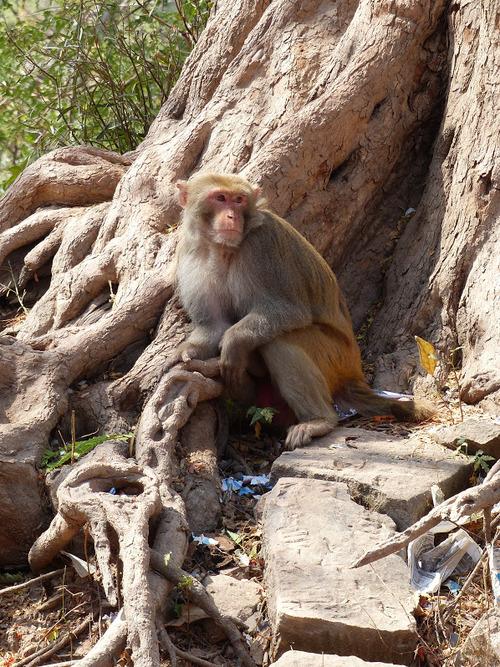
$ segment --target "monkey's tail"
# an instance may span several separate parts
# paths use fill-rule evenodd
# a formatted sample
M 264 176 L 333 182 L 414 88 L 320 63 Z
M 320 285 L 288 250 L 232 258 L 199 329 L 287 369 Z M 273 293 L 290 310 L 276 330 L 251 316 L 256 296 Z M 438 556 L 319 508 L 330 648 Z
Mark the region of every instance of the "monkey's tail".
M 430 418 L 436 413 L 436 409 L 429 403 L 422 399 L 403 398 L 398 399 L 376 394 L 363 380 L 351 380 L 343 386 L 341 390 L 332 397 L 340 409 L 353 408 L 363 416 L 394 415 L 398 420 L 420 422 Z

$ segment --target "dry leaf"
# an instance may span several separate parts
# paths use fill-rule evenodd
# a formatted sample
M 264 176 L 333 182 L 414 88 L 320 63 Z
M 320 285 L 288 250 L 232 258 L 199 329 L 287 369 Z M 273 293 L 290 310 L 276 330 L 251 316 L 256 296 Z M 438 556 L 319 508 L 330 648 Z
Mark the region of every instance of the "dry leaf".
M 436 366 L 437 359 L 433 345 L 418 336 L 414 336 L 418 346 L 420 357 L 420 361 L 423 368 L 426 372 L 433 376 Z

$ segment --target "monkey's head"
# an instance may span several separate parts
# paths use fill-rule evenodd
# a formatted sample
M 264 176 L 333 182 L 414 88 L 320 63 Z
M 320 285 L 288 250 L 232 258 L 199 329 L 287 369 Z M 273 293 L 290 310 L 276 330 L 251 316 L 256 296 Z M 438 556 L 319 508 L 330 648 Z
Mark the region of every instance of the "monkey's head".
M 188 182 L 180 182 L 176 185 L 179 190 L 179 202 L 185 211 L 184 220 L 191 228 L 196 227 L 196 231 L 207 237 L 214 242 L 228 247 L 238 247 L 248 232 L 250 226 L 255 219 L 258 189 L 253 187 L 249 182 L 237 175 L 228 175 L 208 173 L 193 176 Z

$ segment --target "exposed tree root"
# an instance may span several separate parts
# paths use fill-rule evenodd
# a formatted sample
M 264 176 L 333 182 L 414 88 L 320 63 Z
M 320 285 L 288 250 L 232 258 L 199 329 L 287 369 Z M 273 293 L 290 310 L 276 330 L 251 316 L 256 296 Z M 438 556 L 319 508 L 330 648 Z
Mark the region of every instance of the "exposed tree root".
M 218 359 L 207 362 L 193 362 L 176 367 L 161 379 L 156 390 L 145 405 L 136 437 L 136 460 L 128 458 L 127 444 L 111 441 L 102 445 L 72 468 L 57 488 L 57 513 L 47 531 L 40 536 L 30 551 L 30 564 L 35 571 L 50 563 L 83 526 L 88 523 L 93 540 L 103 586 L 108 601 L 115 607 L 123 600 L 121 612 L 95 647 L 79 664 L 86 666 L 107 665 L 122 649 L 125 643 L 131 648 L 134 663 L 145 667 L 159 664 L 158 629 L 163 636 L 161 611 L 171 587 L 188 575 L 180 569 L 186 553 L 188 531 L 185 508 L 181 498 L 171 489 L 171 480 L 178 472 L 176 449 L 180 430 L 188 421 L 198 404 L 221 395 L 223 386 L 215 379 L 218 369 Z M 227 635 L 244 664 L 250 666 L 254 663 L 248 656 L 234 621 L 219 611 L 202 585 L 194 579 L 190 586 L 190 597 L 211 616 Z M 210 465 L 211 454 L 203 463 L 202 480 L 213 485 L 218 482 Z M 211 423 L 210 410 L 198 409 L 199 417 Z M 122 574 L 118 581 L 115 566 L 118 558 L 121 564 Z M 153 530 L 152 547 L 150 551 L 150 526 Z M 117 540 L 117 550 L 111 540 L 112 534 Z
M 64 573 L 65 569 L 61 567 L 60 569 L 49 572 L 43 574 L 18 584 L 2 588 L 0 591 L 0 596 L 23 590 L 42 581 L 44 581 L 57 576 Z
M 243 664 L 249 667 L 253 667 L 254 663 L 252 659 L 248 656 L 244 647 L 244 643 L 237 628 L 245 629 L 247 627 L 237 619 L 233 618 L 222 612 L 218 609 L 213 600 L 202 584 L 195 579 L 191 579 L 190 590 L 190 600 L 208 614 L 221 629 L 231 642 L 233 647 L 237 653 L 239 659 L 241 659 Z M 166 579 L 177 585 L 182 579 L 189 576 L 189 574 L 165 564 L 164 559 L 152 550 L 151 552 L 151 564 L 154 569 L 164 575 Z
M 19 177 L 2 199 L 2 213 L 0 219 L 0 232 L 13 226 L 19 221 L 25 219 L 39 207 L 60 204 L 64 206 L 82 206 L 111 200 L 117 185 L 131 163 L 130 158 L 105 150 L 94 147 L 79 146 L 56 149 L 27 168 Z
M 109 598 L 136 594 L 129 568 L 133 559 L 142 588 L 80 665 L 108 665 L 129 640 L 137 663 L 159 664 L 156 631 L 161 630 L 162 606 L 175 580 L 148 563 L 169 554 L 169 567 L 179 574 L 186 550 L 188 530 L 201 499 L 217 500 L 216 440 L 217 416 L 212 405 L 197 404 L 220 395 L 216 362 L 211 368 L 179 367 L 155 385 L 165 357 L 185 332 L 185 319 L 169 300 L 173 291 L 168 273 L 175 245 L 178 214 L 174 183 L 199 169 L 242 172 L 257 184 L 274 209 L 298 227 L 336 269 L 357 327 L 385 292 L 385 301 L 372 327 L 372 347 L 379 355 L 379 380 L 387 387 L 396 374 L 405 387 L 414 370 L 407 344 L 416 332 L 445 347 L 463 345 L 466 396 L 480 396 L 499 387 L 494 372 L 498 349 L 491 335 L 498 299 L 494 291 L 494 221 L 498 216 L 498 174 L 494 169 L 497 128 L 491 69 L 495 26 L 473 2 L 446 16 L 451 39 L 445 39 L 445 1 L 325 3 L 220 0 L 176 87 L 142 145 L 128 157 L 86 146 L 58 149 L 27 168 L 2 199 L 0 214 L 0 251 L 7 316 L 11 318 L 13 299 L 25 287 L 34 294 L 24 313 L 37 301 L 22 323 L 17 320 L 18 340 L 0 337 L 0 508 L 5 525 L 11 516 L 24 527 L 22 535 L 13 524 L 0 533 L 1 564 L 20 563 L 45 517 L 36 465 L 69 406 L 82 426 L 77 433 L 118 432 L 132 428 L 147 397 L 137 434 L 135 462 L 118 448 L 108 460 L 99 460 L 99 451 L 76 466 L 61 484 L 60 508 L 49 531 L 33 548 L 34 564 L 47 563 L 86 521 L 91 525 L 104 584 Z M 190 466 L 182 498 L 170 485 L 178 473 L 179 448 Z M 382 269 L 388 256 L 387 240 L 402 233 L 387 276 Z M 123 561 L 123 579 L 115 580 L 113 535 Z M 399 228 L 401 214 L 409 204 L 419 209 L 405 229 Z M 198 418 L 209 435 L 207 446 L 198 441 Z M 124 496 L 105 493 L 113 483 Z M 148 663 L 140 657 L 154 644 Z M 138 491 L 134 500 L 124 489 L 128 486 Z M 488 305 L 476 311 L 473 302 Z

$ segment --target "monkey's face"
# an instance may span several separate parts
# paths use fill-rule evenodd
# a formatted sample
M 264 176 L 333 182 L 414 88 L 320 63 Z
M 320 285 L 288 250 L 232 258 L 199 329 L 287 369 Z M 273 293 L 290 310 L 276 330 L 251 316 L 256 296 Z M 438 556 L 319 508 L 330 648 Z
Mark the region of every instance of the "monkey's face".
M 185 210 L 184 221 L 188 222 L 193 239 L 197 234 L 212 242 L 227 248 L 236 248 L 240 246 L 250 227 L 257 225 L 256 210 L 256 200 L 258 189 L 253 187 L 244 179 L 236 175 L 212 174 L 198 174 L 187 182 L 181 182 L 176 185 L 179 190 L 179 202 Z
M 246 195 L 242 193 L 219 189 L 215 189 L 208 194 L 207 201 L 208 207 L 211 212 L 211 228 L 213 240 L 219 244 L 236 247 L 240 245 L 243 239 L 245 231 L 245 214 L 248 207 L 248 199 Z

